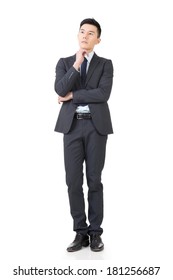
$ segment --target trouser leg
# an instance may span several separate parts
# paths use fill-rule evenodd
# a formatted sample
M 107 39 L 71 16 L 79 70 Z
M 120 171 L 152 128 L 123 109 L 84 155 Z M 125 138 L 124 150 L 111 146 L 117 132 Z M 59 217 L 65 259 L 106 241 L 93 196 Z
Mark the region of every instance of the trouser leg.
M 68 188 L 69 201 L 70 205 L 70 210 L 73 220 L 73 227 L 74 231 L 85 234 L 88 232 L 88 226 L 86 222 L 85 206 L 83 189 L 82 184 L 83 186 L 83 173 L 84 151 L 84 147 L 80 131 L 80 127 L 76 122 L 76 126 L 72 128 L 74 129 L 68 134 L 64 135 L 64 153 L 65 165 L 66 177 L 66 181 Z
M 88 127 L 90 124 L 90 133 L 87 134 L 85 140 L 86 167 L 86 172 L 88 188 L 88 218 L 90 223 L 89 230 L 89 234 L 96 233 L 102 234 L 103 230 L 101 226 L 103 219 L 103 185 L 101 181 L 101 176 L 105 161 L 105 154 L 106 150 L 107 136 L 105 136 L 98 134 L 91 122 L 88 122 Z

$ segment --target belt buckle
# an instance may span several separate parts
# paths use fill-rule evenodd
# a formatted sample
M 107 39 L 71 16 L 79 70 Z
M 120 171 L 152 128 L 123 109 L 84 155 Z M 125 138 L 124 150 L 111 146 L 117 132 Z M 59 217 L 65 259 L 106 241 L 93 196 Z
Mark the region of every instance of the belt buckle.
M 83 119 L 81 115 L 81 114 L 78 113 L 76 116 L 78 120 L 79 120 Z

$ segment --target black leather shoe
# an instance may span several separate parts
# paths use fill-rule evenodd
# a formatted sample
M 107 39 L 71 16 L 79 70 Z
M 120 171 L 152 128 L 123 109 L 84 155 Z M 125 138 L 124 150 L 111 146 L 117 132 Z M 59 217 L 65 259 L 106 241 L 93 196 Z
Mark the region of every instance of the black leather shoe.
M 89 246 L 89 236 L 87 235 L 83 235 L 79 233 L 77 233 L 75 238 L 73 242 L 68 246 L 67 251 L 70 252 L 74 252 L 79 250 L 83 247 L 85 247 Z
M 90 238 L 91 244 L 90 242 L 90 247 L 92 251 L 97 252 L 102 251 L 104 249 L 104 245 L 101 238 L 99 234 L 93 234 L 93 236 L 92 234 Z

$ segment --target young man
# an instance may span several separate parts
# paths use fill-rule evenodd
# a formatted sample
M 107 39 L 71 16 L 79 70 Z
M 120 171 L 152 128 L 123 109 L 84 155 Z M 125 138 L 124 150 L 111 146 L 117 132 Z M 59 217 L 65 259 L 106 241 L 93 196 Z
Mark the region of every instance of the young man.
M 113 133 L 112 125 L 108 106 L 107 102 L 110 96 L 113 80 L 113 68 L 112 61 L 98 56 L 94 52 L 94 46 L 100 43 L 101 29 L 100 25 L 94 18 L 87 18 L 80 23 L 80 27 L 78 35 L 79 49 L 75 55 L 65 58 L 60 58 L 57 64 L 56 69 L 55 90 L 58 95 L 58 102 L 63 103 L 56 124 L 55 131 L 60 132 L 64 134 L 64 153 L 66 177 L 66 183 L 68 187 L 68 191 L 71 214 L 73 219 L 73 228 L 76 233 L 74 241 L 68 246 L 67 251 L 72 252 L 79 250 L 84 246 L 90 245 L 91 250 L 97 252 L 103 250 L 104 246 L 101 236 L 103 232 L 101 226 L 103 219 L 103 186 L 101 180 L 101 176 L 104 165 L 107 139 L 107 135 Z M 88 218 L 89 224 L 87 224 L 87 219 L 85 211 L 85 204 L 83 192 L 83 167 L 84 161 L 86 168 L 86 176 L 88 188 Z

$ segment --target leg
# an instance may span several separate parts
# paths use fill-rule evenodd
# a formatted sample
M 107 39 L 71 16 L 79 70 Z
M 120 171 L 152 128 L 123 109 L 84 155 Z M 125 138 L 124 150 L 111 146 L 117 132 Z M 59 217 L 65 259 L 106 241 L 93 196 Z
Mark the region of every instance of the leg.
M 103 230 L 102 231 L 101 225 L 103 218 L 103 186 L 101 180 L 101 176 L 104 165 L 105 159 L 106 144 L 107 140 L 107 136 L 103 136 L 97 133 L 91 121 L 88 121 L 88 126 L 90 126 L 89 132 L 85 139 L 86 166 L 86 172 L 88 188 L 88 202 L 89 206 L 88 213 L 88 218 L 90 223 L 89 230 L 89 234 L 97 233 L 98 234 L 102 234 Z
M 66 181 L 68 188 L 68 192 L 70 205 L 70 209 L 71 213 L 74 223 L 74 231 L 83 234 L 87 234 L 88 230 L 88 227 L 86 223 L 85 207 L 83 189 L 82 184 L 83 186 L 83 172 L 84 152 L 84 148 L 82 138 L 80 135 L 80 127 L 75 120 L 72 131 L 64 136 L 64 155 L 65 163 L 66 177 Z

